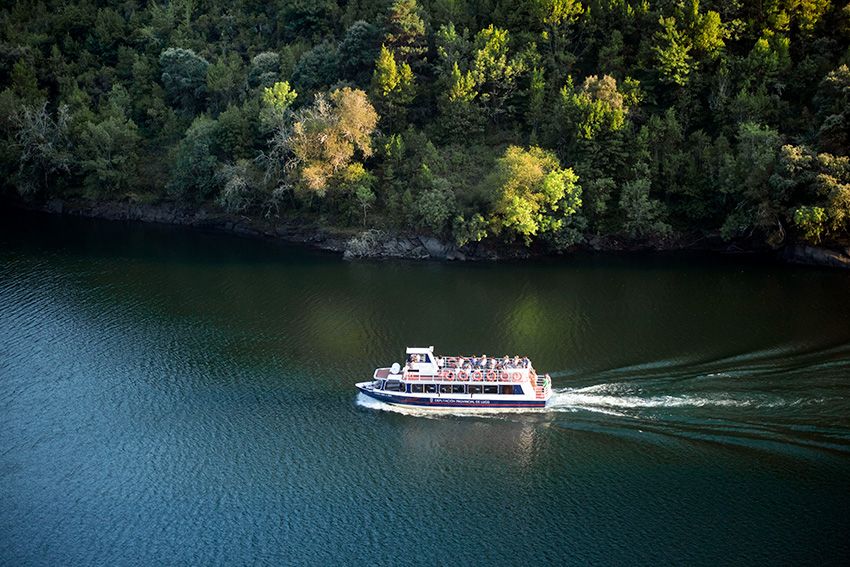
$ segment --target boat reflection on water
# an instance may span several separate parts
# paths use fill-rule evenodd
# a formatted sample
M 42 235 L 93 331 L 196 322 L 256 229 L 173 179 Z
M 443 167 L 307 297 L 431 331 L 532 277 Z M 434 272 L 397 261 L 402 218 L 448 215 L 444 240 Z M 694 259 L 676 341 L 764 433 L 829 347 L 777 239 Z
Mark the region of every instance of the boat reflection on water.
M 445 458 L 450 455 L 465 458 L 476 455 L 485 459 L 497 459 L 504 465 L 516 464 L 521 468 L 531 465 L 538 454 L 545 451 L 544 445 L 549 437 L 541 434 L 551 421 L 545 417 L 548 413 L 543 409 L 501 411 L 489 413 L 480 409 L 471 410 L 460 408 L 450 411 L 435 412 L 427 409 L 406 408 L 378 401 L 362 393 L 357 396 L 357 405 L 374 410 L 384 411 L 399 418 L 391 425 L 398 433 L 402 448 L 408 448 L 411 458 Z M 494 421 L 498 421 L 498 432 L 494 432 Z

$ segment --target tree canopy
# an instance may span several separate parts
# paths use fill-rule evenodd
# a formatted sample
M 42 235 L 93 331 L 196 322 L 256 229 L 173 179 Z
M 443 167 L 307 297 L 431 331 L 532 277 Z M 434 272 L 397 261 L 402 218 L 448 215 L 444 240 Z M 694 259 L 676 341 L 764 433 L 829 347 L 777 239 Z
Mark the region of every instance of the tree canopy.
M 461 244 L 488 240 L 559 249 L 601 236 L 646 243 L 709 234 L 778 246 L 796 240 L 847 245 L 850 240 L 850 7 L 831 0 L 777 0 L 755 3 L 708 0 L 425 0 L 230 2 L 139 2 L 135 0 L 21 0 L 0 8 L 0 162 L 2 190 L 32 199 L 77 195 L 95 199 L 165 199 L 208 204 L 247 215 L 287 214 L 336 224 L 428 232 Z

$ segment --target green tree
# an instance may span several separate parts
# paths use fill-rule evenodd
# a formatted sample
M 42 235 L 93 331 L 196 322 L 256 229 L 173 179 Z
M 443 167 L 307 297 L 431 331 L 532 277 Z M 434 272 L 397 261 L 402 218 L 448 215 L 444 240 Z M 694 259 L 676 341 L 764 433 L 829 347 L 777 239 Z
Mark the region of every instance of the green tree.
M 624 231 L 632 238 L 662 238 L 668 236 L 672 229 L 664 220 L 664 205 L 658 200 L 650 197 L 650 180 L 646 178 L 639 178 L 623 185 L 619 202 L 619 206 L 624 217 L 623 226 Z
M 217 174 L 218 162 L 214 152 L 214 142 L 216 138 L 218 123 L 204 114 L 195 119 L 174 151 L 173 159 L 172 176 L 168 188 L 173 194 L 188 200 L 201 200 L 213 196 L 219 187 L 219 178 Z
M 510 36 L 507 30 L 491 25 L 477 33 L 475 40 L 476 49 L 472 66 L 470 70 L 479 93 L 477 100 L 491 120 L 497 120 L 508 111 L 507 104 L 517 87 L 517 78 L 525 69 L 522 61 L 510 56 L 509 49 Z
M 128 92 L 120 86 L 115 86 L 97 114 L 85 113 L 89 118 L 84 121 L 77 135 L 77 142 L 74 152 L 84 176 L 84 183 L 88 190 L 96 194 L 104 194 L 115 195 L 127 190 L 140 179 L 137 172 L 140 138 L 137 126 L 127 115 L 129 104 Z
M 206 87 L 211 109 L 217 113 L 225 109 L 229 104 L 240 102 L 240 97 L 244 89 L 245 79 L 242 59 L 235 52 L 231 52 L 219 58 L 207 68 Z
M 605 131 L 616 131 L 622 129 L 629 110 L 624 94 L 618 90 L 617 81 L 608 75 L 602 77 L 592 76 L 587 77 L 579 89 L 574 88 L 572 78 L 568 77 L 567 84 L 561 89 L 560 98 L 563 120 L 563 135 L 566 140 L 575 139 L 592 140 Z
M 467 135 L 478 132 L 482 129 L 482 116 L 475 102 L 478 96 L 478 91 L 475 85 L 475 79 L 470 71 L 462 73 L 456 61 L 452 68 L 451 74 L 448 78 L 445 93 L 439 100 L 439 106 L 441 113 L 440 127 L 448 136 Z
M 550 73 L 560 83 L 572 69 L 578 56 L 573 52 L 573 41 L 577 33 L 578 22 L 585 10 L 581 2 L 577 0 L 536 0 L 533 4 L 537 21 L 542 27 L 541 39 L 546 53 L 546 59 Z
M 349 80 L 359 87 L 364 88 L 368 86 L 373 66 L 379 53 L 380 45 L 380 33 L 377 27 L 363 20 L 359 20 L 353 23 L 346 33 L 338 48 L 339 62 L 339 72 L 342 78 Z
M 299 92 L 316 91 L 327 87 L 336 81 L 338 74 L 338 65 L 339 61 L 337 47 L 329 41 L 325 41 L 316 45 L 302 56 L 293 70 L 292 81 Z
M 274 51 L 266 51 L 256 55 L 252 58 L 248 72 L 247 79 L 248 85 L 253 88 L 263 88 L 271 86 L 280 79 L 281 67 L 281 59 L 280 54 Z
M 379 56 L 375 63 L 375 69 L 372 80 L 372 92 L 382 115 L 386 116 L 391 125 L 399 123 L 404 117 L 405 107 L 411 103 L 415 95 L 415 87 L 413 74 L 410 65 L 406 63 L 397 64 L 394 55 L 386 46 L 382 46 Z
M 263 101 L 266 105 L 279 111 L 284 111 L 292 104 L 297 97 L 297 93 L 290 87 L 289 82 L 275 82 L 271 87 L 267 87 L 263 89 Z
M 422 12 L 415 0 L 394 0 L 382 20 L 381 24 L 385 32 L 383 43 L 403 62 L 415 67 L 419 64 L 427 51 L 426 30 Z
M 817 134 L 819 147 L 827 152 L 838 153 L 846 153 L 850 147 L 850 70 L 846 64 L 831 71 L 821 82 L 814 100 L 821 123 Z
M 358 162 L 353 162 L 340 171 L 337 182 L 339 192 L 348 195 L 348 200 L 355 212 L 362 212 L 362 223 L 365 228 L 368 220 L 367 213 L 374 205 L 376 200 L 376 196 L 373 188 L 376 181 L 375 176 L 366 170 L 362 164 Z M 350 214 L 349 217 L 354 216 Z
M 502 158 L 497 160 L 495 169 L 485 182 L 494 192 L 493 203 L 490 223 L 494 233 L 506 232 L 522 238 L 526 244 L 530 244 L 533 237 L 540 233 L 553 232 L 561 229 L 566 219 L 578 212 L 581 206 L 581 189 L 578 183 L 578 178 L 570 168 L 562 169 L 555 155 L 538 147 L 526 149 L 510 145 Z
M 780 147 L 780 137 L 777 131 L 755 123 L 747 122 L 740 125 L 734 155 L 728 157 L 722 169 L 721 191 L 725 193 L 731 209 L 721 229 L 725 238 L 750 234 L 755 230 L 763 231 L 769 243 L 777 245 L 784 241 L 785 233 L 782 222 L 786 208 L 787 192 L 784 185 L 778 185 L 770 183 L 777 161 L 778 152 Z
M 692 67 L 692 57 L 690 53 L 692 46 L 685 35 L 677 27 L 676 17 L 661 17 L 659 19 L 660 28 L 654 36 L 655 43 L 653 51 L 657 59 L 657 66 L 660 77 L 663 81 L 674 85 L 683 86 L 687 84 Z
M 162 70 L 161 78 L 167 96 L 172 105 L 181 109 L 184 113 L 191 115 L 204 108 L 206 95 L 206 77 L 209 63 L 190 49 L 176 48 L 168 48 L 161 53 L 159 62 Z
M 803 206 L 796 209 L 793 216 L 793 221 L 797 228 L 802 231 L 804 238 L 814 244 L 819 244 L 826 229 L 827 214 L 824 208 L 816 206 Z

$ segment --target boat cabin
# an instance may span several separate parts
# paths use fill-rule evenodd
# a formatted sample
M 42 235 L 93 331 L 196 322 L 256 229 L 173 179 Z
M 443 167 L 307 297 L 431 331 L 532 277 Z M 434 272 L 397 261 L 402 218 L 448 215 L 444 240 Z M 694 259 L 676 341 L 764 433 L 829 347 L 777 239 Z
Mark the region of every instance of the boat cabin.
M 434 353 L 434 347 L 430 346 L 426 348 L 422 347 L 410 347 L 406 349 L 407 358 L 406 363 L 406 373 L 417 373 L 421 375 L 437 375 L 439 368 Z

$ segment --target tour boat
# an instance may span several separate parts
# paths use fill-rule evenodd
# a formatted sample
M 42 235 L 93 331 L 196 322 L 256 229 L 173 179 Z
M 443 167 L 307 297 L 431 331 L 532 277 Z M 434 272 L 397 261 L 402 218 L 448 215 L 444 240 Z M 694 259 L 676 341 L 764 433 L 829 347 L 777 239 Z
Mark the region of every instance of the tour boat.
M 451 357 L 437 357 L 434 353 L 434 346 L 406 348 L 407 362 L 403 367 L 397 363 L 389 367 L 375 369 L 372 381 L 360 382 L 355 385 L 363 394 L 377 400 L 397 406 L 420 409 L 472 408 L 485 410 L 506 409 L 544 408 L 551 395 L 551 378 L 546 374 L 538 375 L 527 358 Z

